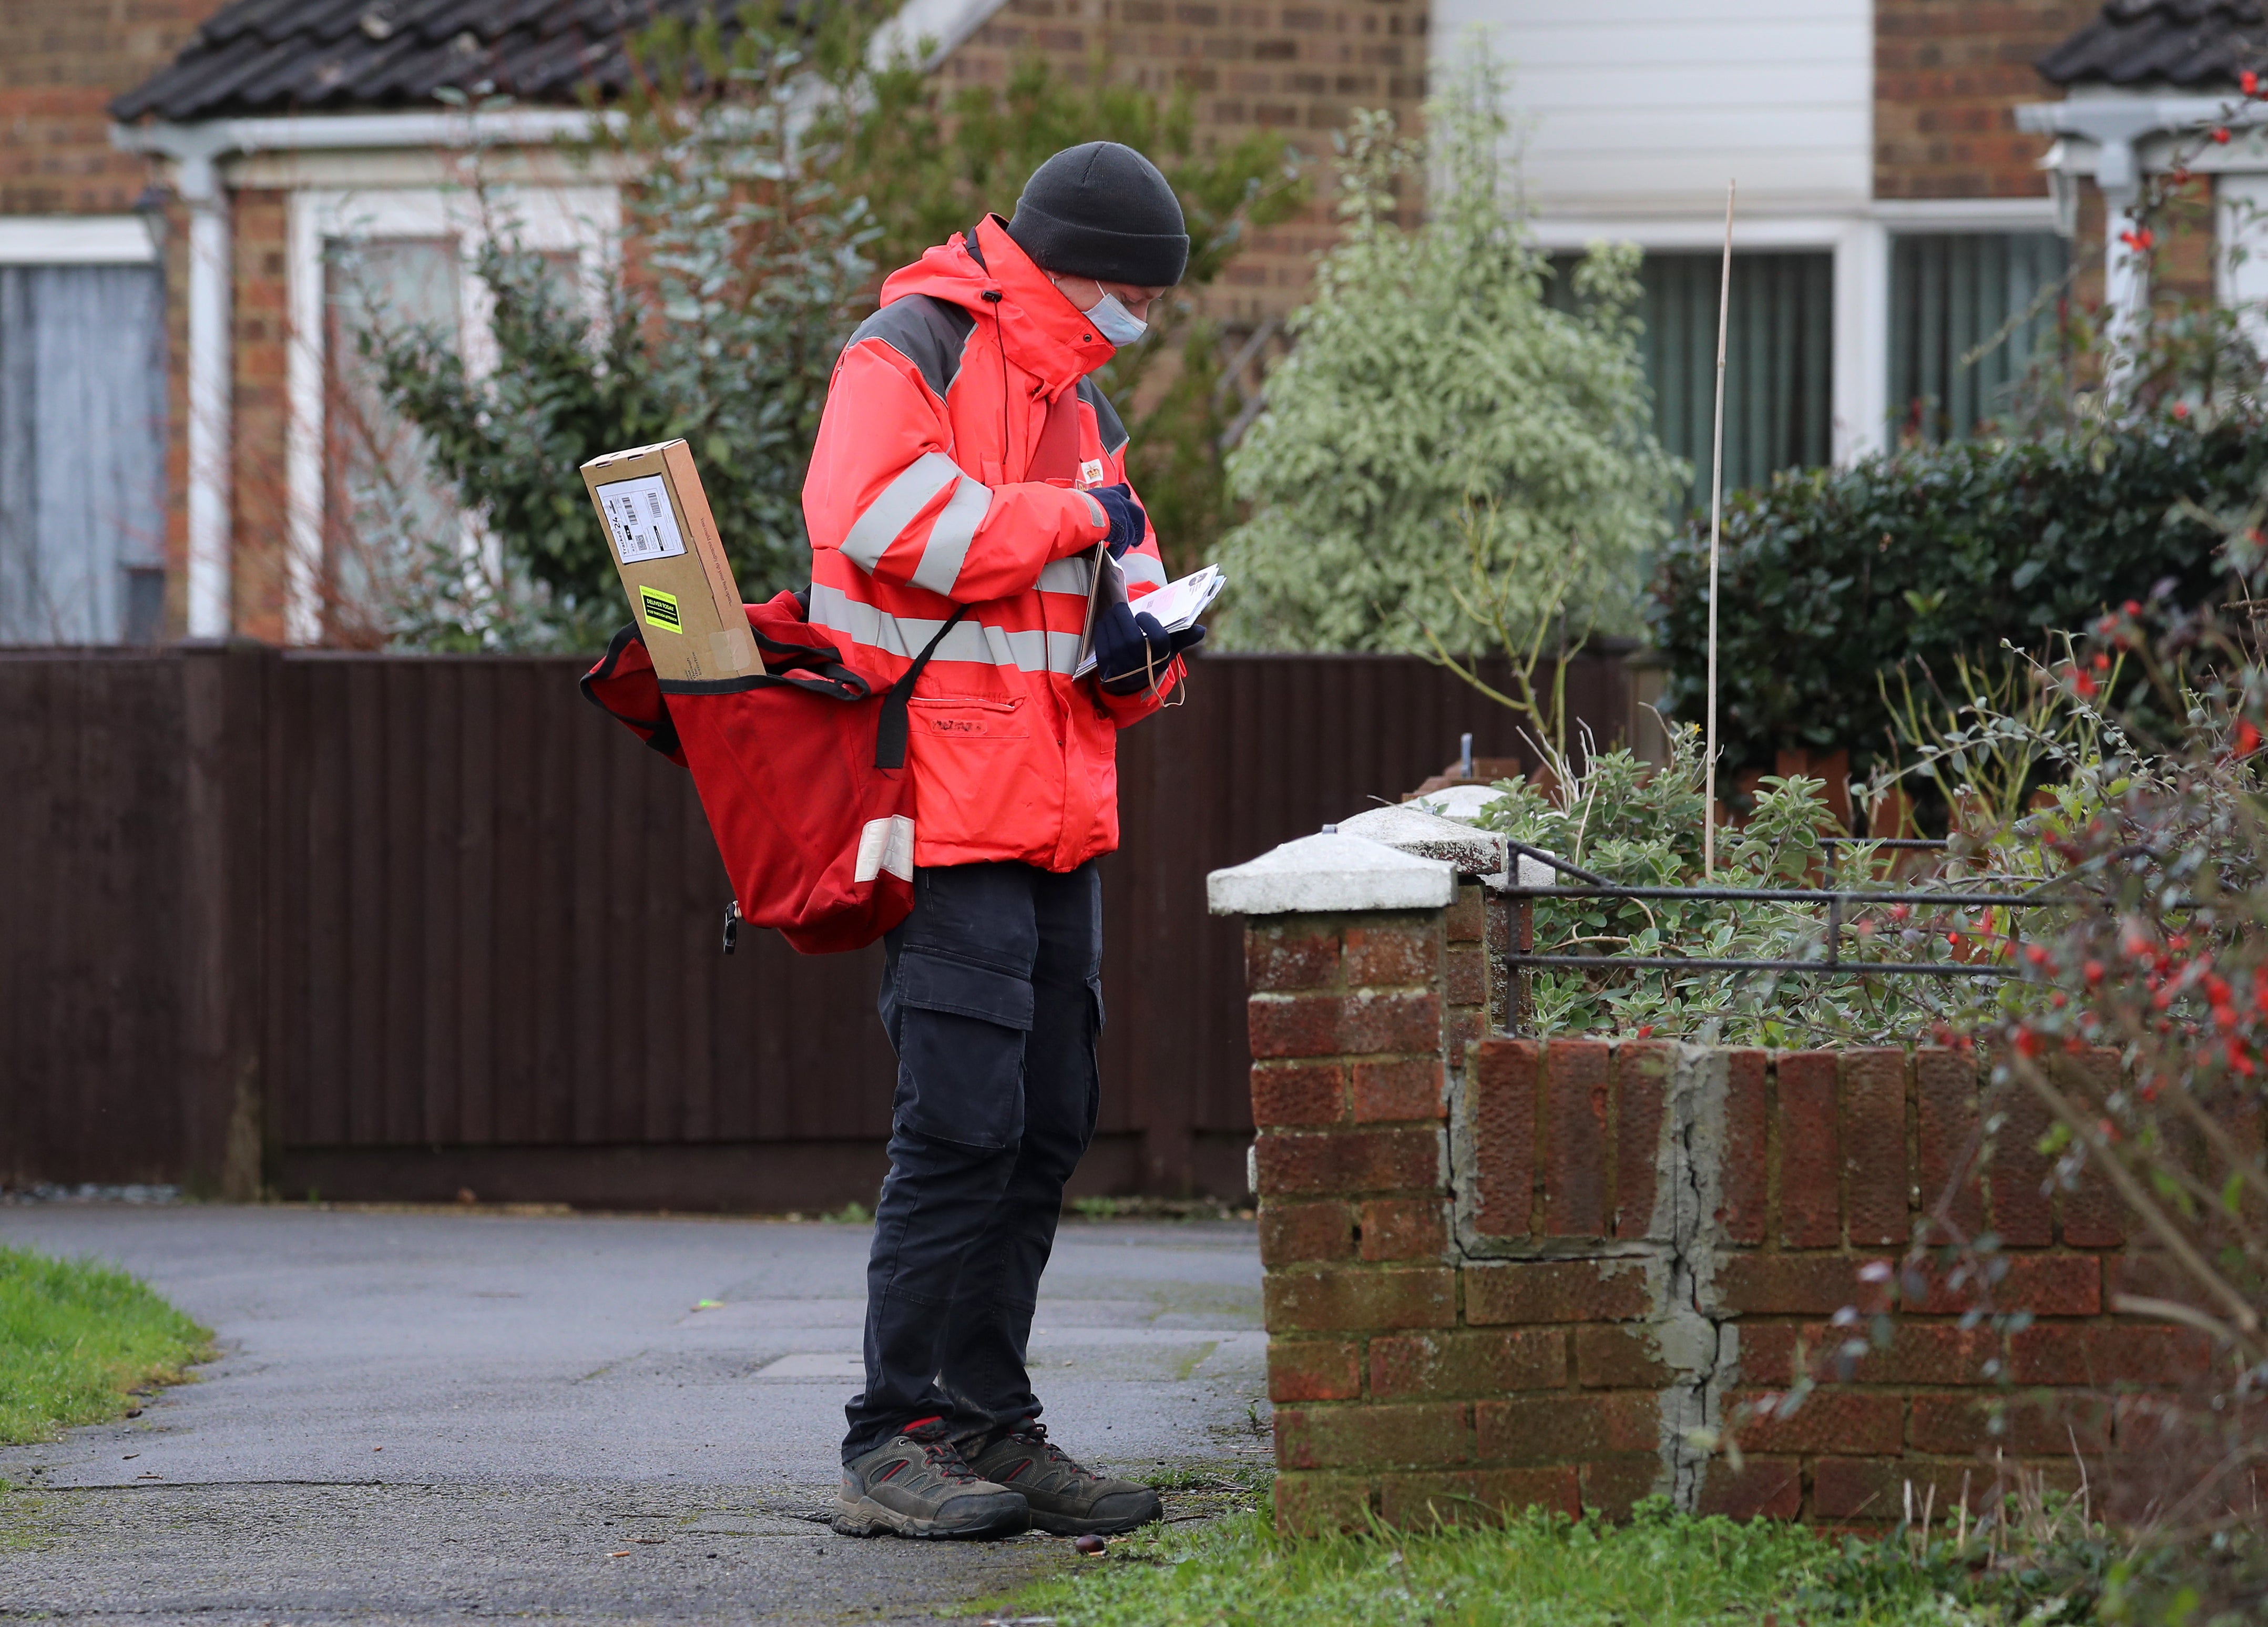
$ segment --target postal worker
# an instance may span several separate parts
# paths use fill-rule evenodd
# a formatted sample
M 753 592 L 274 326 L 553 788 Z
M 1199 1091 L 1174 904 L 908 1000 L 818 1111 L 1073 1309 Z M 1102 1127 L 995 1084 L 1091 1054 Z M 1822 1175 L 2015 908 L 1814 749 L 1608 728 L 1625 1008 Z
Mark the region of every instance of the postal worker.
M 991 215 L 887 279 L 878 312 L 856 330 L 835 368 L 803 497 L 814 556 L 809 618 L 852 646 L 859 666 L 895 679 L 958 608 L 966 607 L 914 688 L 909 760 L 916 791 L 915 908 L 888 938 L 879 1010 L 898 1059 L 888 1174 L 879 1199 L 868 1277 L 864 1388 L 849 1404 L 836 1530 L 943 1538 L 1118 1532 L 1160 1515 L 1156 1492 L 1086 1469 L 1049 1438 L 1025 1359 L 1039 1281 L 1050 1253 L 1064 1189 L 1098 1120 L 1101 938 L 1099 857 L 1116 848 L 1116 733 L 1158 709 L 1204 628 L 1168 633 L 1138 603 L 1167 580 L 1153 530 L 1126 476 L 1127 430 L 1089 375 L 1143 335 L 1151 306 L 1182 279 L 1189 244 L 1174 191 L 1146 158 L 1123 144 L 1095 141 L 1055 154 L 1031 176 L 1010 220 Z M 1116 561 L 1125 593 L 1090 595 L 1101 553 Z M 1099 665 L 1074 676 L 1089 641 Z

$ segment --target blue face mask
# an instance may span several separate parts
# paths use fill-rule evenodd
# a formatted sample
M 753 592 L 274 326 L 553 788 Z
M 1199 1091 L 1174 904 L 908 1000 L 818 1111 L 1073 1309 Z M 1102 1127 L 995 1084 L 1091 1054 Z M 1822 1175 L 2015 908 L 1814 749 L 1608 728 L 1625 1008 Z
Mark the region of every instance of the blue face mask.
M 1138 342 L 1146 333 L 1147 322 L 1135 317 L 1114 295 L 1105 292 L 1099 302 L 1085 313 L 1099 331 L 1114 347 L 1124 347 Z

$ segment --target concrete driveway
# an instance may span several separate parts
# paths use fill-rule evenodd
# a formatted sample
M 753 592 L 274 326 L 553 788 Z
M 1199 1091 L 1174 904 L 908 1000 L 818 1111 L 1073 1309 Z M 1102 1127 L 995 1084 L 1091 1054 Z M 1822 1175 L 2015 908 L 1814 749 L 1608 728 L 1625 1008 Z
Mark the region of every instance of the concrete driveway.
M 120 1262 L 217 1332 L 224 1356 L 194 1384 L 160 1394 L 138 1419 L 76 1432 L 59 1444 L 0 1450 L 0 1477 L 18 1488 L 0 1503 L 0 1616 L 291 1623 L 474 1621 L 498 1615 L 548 1622 L 915 1622 L 1077 1560 L 1064 1542 L 1035 1535 L 990 1546 L 836 1539 L 821 1522 L 835 1482 L 842 1404 L 856 1384 L 867 1227 L 834 1223 L 58 1204 L 0 1208 L 0 1241 Z M 1264 1338 L 1259 1329 L 1260 1269 L 1251 1226 L 1230 1222 L 1066 1222 L 1044 1288 L 1031 1352 L 1052 1433 L 1078 1455 L 1124 1474 L 1265 1462 Z

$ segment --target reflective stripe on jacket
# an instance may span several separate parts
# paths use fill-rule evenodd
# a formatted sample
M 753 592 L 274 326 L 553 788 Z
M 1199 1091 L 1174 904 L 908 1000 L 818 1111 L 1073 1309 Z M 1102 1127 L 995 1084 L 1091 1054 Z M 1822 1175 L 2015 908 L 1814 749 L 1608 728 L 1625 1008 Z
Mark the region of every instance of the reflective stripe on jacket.
M 895 677 L 961 604 L 971 611 L 946 637 L 915 688 L 909 756 L 917 792 L 916 863 L 930 866 L 1011 858 L 1062 872 L 1116 847 L 1116 730 L 1156 710 L 1155 696 L 1109 696 L 1091 679 L 1074 682 L 1090 583 L 1089 552 L 1108 531 L 1107 516 L 1084 489 L 1123 482 L 1126 431 L 1089 375 L 1116 352 L 990 217 L 887 280 L 880 310 L 854 333 L 835 369 L 802 498 L 814 554 L 810 620 L 844 637 L 860 667 Z M 1051 408 L 1075 413 L 1077 482 L 1031 479 Z M 1121 560 L 1133 600 L 1165 583 L 1153 532 Z

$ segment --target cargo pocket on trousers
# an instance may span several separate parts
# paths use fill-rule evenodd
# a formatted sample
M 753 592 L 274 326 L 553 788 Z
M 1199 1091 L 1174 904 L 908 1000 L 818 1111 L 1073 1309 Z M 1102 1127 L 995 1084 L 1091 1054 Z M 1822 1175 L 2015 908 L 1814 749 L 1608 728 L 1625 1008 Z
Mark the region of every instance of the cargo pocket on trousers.
M 897 957 L 900 1067 L 893 1120 L 914 1132 L 937 1139 L 978 1147 L 1002 1147 L 1021 1137 L 1024 1116 L 1023 1077 L 1025 1039 L 1033 1024 L 1034 996 L 1029 981 L 1011 973 L 908 948 Z

